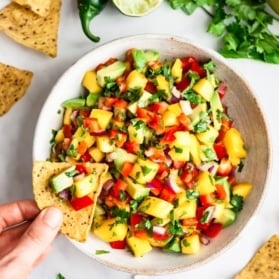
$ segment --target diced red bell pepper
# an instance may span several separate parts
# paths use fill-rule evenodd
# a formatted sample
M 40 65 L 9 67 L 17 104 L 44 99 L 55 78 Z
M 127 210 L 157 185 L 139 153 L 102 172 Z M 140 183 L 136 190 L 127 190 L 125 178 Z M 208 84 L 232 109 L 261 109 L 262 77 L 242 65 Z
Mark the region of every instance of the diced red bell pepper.
M 153 180 L 147 183 L 147 187 L 151 189 L 149 190 L 156 196 L 158 196 L 160 193 L 163 187 L 163 185 L 159 179 L 155 178 Z
M 154 117 L 155 113 L 150 111 L 145 108 L 137 108 L 136 114 L 137 116 L 138 117 L 146 121 L 147 122 L 151 121 Z
M 140 152 L 141 148 L 140 150 L 140 144 L 139 144 L 135 142 L 126 141 L 123 145 L 123 147 L 127 152 L 136 154 L 136 153 Z
M 174 134 L 174 133 L 178 131 L 182 131 L 186 129 L 181 125 L 176 125 L 178 126 L 169 127 L 171 128 L 166 128 L 163 136 L 161 140 L 161 143 L 164 144 L 169 144 L 173 142 L 176 138 Z
M 181 174 L 180 177 L 180 178 L 188 189 L 192 189 L 195 181 L 199 173 L 198 169 L 196 168 L 194 164 L 190 163 L 187 163 L 183 169 Z
M 121 93 L 123 93 L 127 91 L 126 77 L 127 76 L 124 75 L 120 76 L 120 77 L 116 79 L 116 83 L 118 86 Z
M 104 106 L 109 109 L 112 109 L 114 105 L 114 103 L 119 99 L 112 97 L 105 97 L 104 100 Z
M 215 185 L 216 189 L 217 198 L 221 200 L 225 200 L 227 196 L 227 194 L 225 190 L 223 185 L 219 184 L 217 184 Z
M 163 234 L 158 233 L 153 231 L 152 234 L 152 238 L 157 241 L 164 241 L 166 240 L 171 236 L 166 232 Z
M 125 249 L 126 247 L 126 241 L 125 239 L 123 240 L 116 241 L 110 242 L 109 241 L 110 246 L 114 249 Z
M 185 127 L 185 130 L 190 130 L 192 123 L 189 117 L 183 113 L 181 113 L 177 118 L 178 122 Z
M 111 140 L 112 139 L 115 143 L 117 147 L 122 147 L 126 141 L 128 136 L 127 135 L 127 134 L 115 129 L 111 129 L 109 132 L 109 136 Z
M 111 192 L 112 196 L 120 200 L 121 198 L 121 193 L 122 193 L 126 190 L 127 186 L 127 183 L 121 179 L 117 179 L 117 180 L 113 186 L 111 190 Z
M 133 235 L 136 237 L 143 239 L 147 239 L 148 237 L 148 231 L 147 233 L 146 229 L 137 229 L 133 230 Z
M 82 174 L 82 173 L 86 174 L 87 172 L 87 171 L 86 167 L 82 164 L 77 164 L 75 167 L 78 172 Z
M 190 79 L 186 77 L 184 78 L 179 82 L 175 84 L 176 89 L 180 91 L 181 92 L 185 90 L 190 84 Z
M 191 65 L 191 70 L 199 74 L 200 78 L 202 78 L 206 76 L 206 71 L 197 61 L 193 61 Z
M 91 156 L 89 152 L 87 150 L 83 155 L 82 154 L 80 158 L 82 162 L 90 162 L 92 157 Z
M 212 205 L 216 204 L 215 203 L 215 199 L 213 195 L 211 194 L 203 194 L 205 195 L 200 195 L 199 198 L 201 205 L 205 207 Z
M 214 147 L 214 149 L 219 160 L 220 160 L 227 157 L 228 155 L 225 147 L 222 141 L 218 141 L 220 142 L 216 142 L 213 147 Z
M 224 97 L 227 91 L 227 87 L 226 83 L 222 81 L 219 85 L 217 89 L 217 91 L 221 99 Z
M 71 125 L 64 125 L 63 128 L 63 133 L 65 138 L 72 138 L 72 129 Z
M 137 213 L 132 213 L 130 216 L 129 222 L 132 227 L 133 225 L 133 227 L 140 223 L 143 219 L 143 216 Z
M 124 162 L 123 167 L 122 165 L 121 173 L 123 177 L 128 177 L 132 170 L 134 166 L 134 163 L 130 162 Z
M 150 93 L 153 93 L 157 92 L 157 88 L 155 84 L 153 82 L 149 81 L 146 83 L 146 85 L 144 89 L 146 91 Z
M 160 198 L 169 202 L 173 202 L 176 198 L 176 193 L 169 187 L 165 185 L 162 189 L 159 195 Z
M 128 102 L 122 99 L 117 99 L 114 103 L 114 107 L 125 109 L 127 108 L 128 104 Z
M 87 117 L 89 118 L 84 118 L 83 121 L 83 126 L 88 129 L 91 134 L 95 134 L 97 133 L 99 134 L 102 130 L 97 119 L 95 118 L 89 117 L 91 118 Z
M 82 196 L 84 197 L 76 198 L 72 199 L 70 202 L 71 206 L 77 211 L 82 209 L 93 204 L 93 200 L 88 196 Z
M 207 229 L 203 231 L 204 234 L 209 237 L 212 238 L 216 237 L 221 231 L 223 226 L 222 225 L 221 223 L 214 223 L 212 222 Z
M 148 106 L 148 110 L 149 110 L 153 112 L 157 113 L 161 115 L 167 110 L 168 106 L 169 105 L 165 102 L 158 102 L 151 104 Z
M 155 114 L 154 114 L 152 119 L 149 120 L 147 124 L 148 124 L 149 127 L 155 131 L 157 135 L 162 134 L 164 133 L 165 129 L 162 119 L 159 115 Z

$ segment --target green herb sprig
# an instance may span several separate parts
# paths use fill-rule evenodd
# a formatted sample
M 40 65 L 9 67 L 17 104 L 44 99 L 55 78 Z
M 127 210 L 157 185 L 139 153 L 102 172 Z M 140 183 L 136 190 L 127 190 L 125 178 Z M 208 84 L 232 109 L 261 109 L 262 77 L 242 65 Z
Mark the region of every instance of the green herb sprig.
M 262 0 L 167 0 L 173 9 L 180 9 L 188 15 L 192 15 L 198 7 L 202 9 L 212 18 L 206 31 L 222 39 L 222 45 L 219 50 L 220 54 L 228 58 L 246 58 L 263 61 L 269 63 L 279 64 L 279 36 L 271 31 L 270 27 L 275 21 L 279 21 L 279 18 L 268 12 L 266 1 Z

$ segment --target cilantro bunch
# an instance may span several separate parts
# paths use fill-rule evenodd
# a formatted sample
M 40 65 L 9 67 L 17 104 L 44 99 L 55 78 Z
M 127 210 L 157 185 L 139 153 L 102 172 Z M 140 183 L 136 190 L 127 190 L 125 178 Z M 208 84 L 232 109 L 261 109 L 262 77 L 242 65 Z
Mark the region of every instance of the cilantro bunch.
M 279 38 L 278 34 L 274 34 L 269 28 L 275 20 L 279 22 L 279 19 L 267 11 L 267 6 L 266 1 L 262 0 L 167 0 L 170 5 L 173 9 L 181 9 L 188 15 L 192 15 L 197 8 L 201 8 L 212 18 L 206 31 L 222 39 L 222 45 L 219 51 L 224 57 L 231 58 L 246 58 L 258 60 L 270 63 L 279 64 Z

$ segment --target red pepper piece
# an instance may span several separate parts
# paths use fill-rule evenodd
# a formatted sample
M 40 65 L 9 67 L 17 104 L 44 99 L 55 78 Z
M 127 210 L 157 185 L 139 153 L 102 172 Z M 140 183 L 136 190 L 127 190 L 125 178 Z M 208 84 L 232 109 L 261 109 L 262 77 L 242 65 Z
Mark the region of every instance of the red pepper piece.
M 223 224 L 217 223 L 211 223 L 207 229 L 203 232 L 206 236 L 213 238 L 217 236 L 221 231 L 223 226 L 221 225 Z
M 115 249 L 125 249 L 126 247 L 126 243 L 125 238 L 124 240 L 114 241 L 113 241 L 109 243 L 112 248 Z
M 88 196 L 82 196 L 84 197 L 76 198 L 72 199 L 70 202 L 71 206 L 77 211 L 93 204 L 93 200 Z

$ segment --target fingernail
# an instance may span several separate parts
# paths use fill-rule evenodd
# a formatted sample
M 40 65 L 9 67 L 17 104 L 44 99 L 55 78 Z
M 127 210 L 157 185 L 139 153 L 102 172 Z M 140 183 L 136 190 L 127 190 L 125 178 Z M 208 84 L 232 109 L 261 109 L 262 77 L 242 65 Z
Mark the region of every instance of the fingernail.
M 43 219 L 44 223 L 48 225 L 50 227 L 54 229 L 60 226 L 62 222 L 62 214 L 60 210 L 54 207 L 52 207 L 44 209 L 43 214 Z

